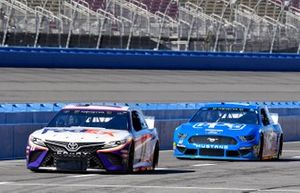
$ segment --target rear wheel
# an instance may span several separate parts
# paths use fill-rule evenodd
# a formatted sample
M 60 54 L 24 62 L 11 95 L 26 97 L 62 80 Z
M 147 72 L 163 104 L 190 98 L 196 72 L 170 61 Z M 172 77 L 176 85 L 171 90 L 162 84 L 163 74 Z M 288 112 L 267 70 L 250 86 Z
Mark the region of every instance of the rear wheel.
M 154 154 L 153 155 L 152 170 L 156 170 L 155 169 L 158 164 L 159 156 L 159 144 L 157 143 L 155 147 Z
M 259 160 L 263 160 L 263 156 L 264 144 L 264 137 L 265 136 L 261 135 L 259 145 L 259 151 L 258 158 Z

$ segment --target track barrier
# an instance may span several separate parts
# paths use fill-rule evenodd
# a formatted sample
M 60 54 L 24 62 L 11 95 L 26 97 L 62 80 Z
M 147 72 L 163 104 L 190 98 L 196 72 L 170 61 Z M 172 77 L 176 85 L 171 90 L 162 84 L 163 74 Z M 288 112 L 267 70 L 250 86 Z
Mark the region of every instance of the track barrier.
M 25 149 L 29 134 L 36 130 L 46 126 L 48 121 L 64 106 L 68 103 L 55 103 L 39 104 L 35 103 L 33 104 L 0 104 L 0 147 L 0 160 L 9 159 L 17 159 L 25 157 Z M 111 105 L 130 106 L 140 108 L 146 116 L 150 116 L 155 117 L 155 126 L 159 133 L 161 149 L 172 149 L 173 130 L 182 123 L 187 121 L 204 103 L 185 103 L 167 104 L 127 103 L 97 103 L 101 105 Z M 268 106 L 270 112 L 279 114 L 279 123 L 280 123 L 284 132 L 284 141 L 291 141 L 300 140 L 300 102 L 263 102 L 255 104 L 263 104 Z
M 16 47 L 0 47 L 0 67 L 15 67 L 38 68 L 91 68 L 114 69 L 141 69 L 192 70 L 220 70 L 243 71 L 300 71 L 300 54 L 290 54 L 250 53 L 207 52 L 170 51 L 140 50 L 126 50 L 98 49 L 42 48 Z

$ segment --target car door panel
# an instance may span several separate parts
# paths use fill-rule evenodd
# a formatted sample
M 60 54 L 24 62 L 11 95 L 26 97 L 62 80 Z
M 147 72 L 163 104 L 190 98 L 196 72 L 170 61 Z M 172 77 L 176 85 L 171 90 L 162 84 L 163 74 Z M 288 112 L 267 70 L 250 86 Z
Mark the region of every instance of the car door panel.
M 135 156 L 136 164 L 141 163 L 150 162 L 152 153 L 151 152 L 151 144 L 152 134 L 148 128 L 146 124 L 142 114 L 136 111 L 134 112 L 133 113 L 133 121 L 135 121 L 135 123 L 133 124 L 135 128 L 134 130 L 135 140 Z M 139 126 L 138 124 L 137 122 L 139 122 Z

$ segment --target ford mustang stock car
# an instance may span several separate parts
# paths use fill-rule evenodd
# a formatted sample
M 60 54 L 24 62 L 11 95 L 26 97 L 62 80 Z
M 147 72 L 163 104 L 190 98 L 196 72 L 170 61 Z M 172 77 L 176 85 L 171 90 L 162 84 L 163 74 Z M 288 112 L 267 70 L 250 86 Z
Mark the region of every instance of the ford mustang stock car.
M 224 159 L 237 160 L 254 160 L 275 159 L 279 159 L 282 153 L 283 139 L 283 133 L 280 125 L 270 114 L 266 106 L 258 105 L 252 105 L 244 103 L 217 103 L 215 104 L 208 104 L 201 108 L 188 122 L 181 125 L 175 129 L 173 146 L 174 150 L 174 156 L 179 159 L 184 158 Z
M 154 170 L 158 162 L 159 156 L 159 141 L 156 129 L 149 127 L 141 111 L 127 107 L 88 105 L 68 105 L 61 110 L 50 122 L 48 126 L 34 132 L 29 136 L 26 154 L 27 168 L 33 171 L 46 170 L 79 171 L 99 171 L 103 170 L 110 171 L 121 171 L 128 172 L 150 170 Z

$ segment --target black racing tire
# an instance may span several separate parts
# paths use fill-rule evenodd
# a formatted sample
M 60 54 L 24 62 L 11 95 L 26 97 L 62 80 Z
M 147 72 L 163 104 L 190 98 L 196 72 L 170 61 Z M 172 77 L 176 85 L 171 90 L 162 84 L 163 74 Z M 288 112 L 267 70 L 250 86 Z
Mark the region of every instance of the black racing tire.
M 38 169 L 29 169 L 30 171 L 34 173 L 38 173 L 43 172 Z
M 134 143 L 132 143 L 129 150 L 128 162 L 127 171 L 128 173 L 132 173 L 133 172 L 134 158 L 134 152 L 135 150 Z
M 176 159 L 181 160 L 192 160 L 189 158 L 177 157 L 176 158 Z
M 262 134 L 260 137 L 259 148 L 259 150 L 258 159 L 262 161 L 263 159 L 264 144 L 264 137 Z
M 279 144 L 279 148 L 277 153 L 276 160 L 279 160 L 281 155 L 282 155 L 283 143 L 283 135 L 281 135 L 280 138 Z
M 152 170 L 155 170 L 156 166 L 157 167 L 159 159 L 159 145 L 160 144 L 156 143 L 155 148 L 153 155 Z

